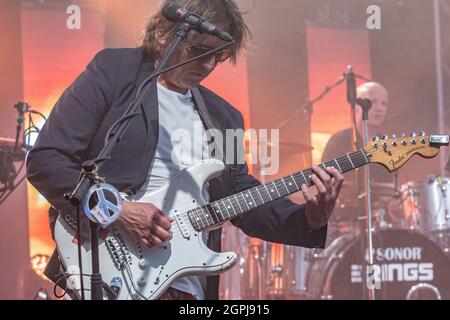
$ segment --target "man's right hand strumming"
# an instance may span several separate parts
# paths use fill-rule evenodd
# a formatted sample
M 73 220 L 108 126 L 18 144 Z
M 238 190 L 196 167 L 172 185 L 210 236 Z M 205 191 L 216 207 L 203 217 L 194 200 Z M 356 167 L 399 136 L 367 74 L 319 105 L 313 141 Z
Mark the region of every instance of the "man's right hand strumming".
M 134 202 L 124 201 L 120 217 L 117 222 L 124 230 L 128 232 L 138 240 L 143 242 L 147 247 L 162 247 L 164 243 L 172 238 L 171 226 L 173 219 L 168 216 L 154 205 L 150 203 Z

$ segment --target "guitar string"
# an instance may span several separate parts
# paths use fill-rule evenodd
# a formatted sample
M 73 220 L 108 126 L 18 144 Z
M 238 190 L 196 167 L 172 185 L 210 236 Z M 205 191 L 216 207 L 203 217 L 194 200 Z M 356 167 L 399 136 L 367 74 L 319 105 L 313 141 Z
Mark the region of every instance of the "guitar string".
M 208 220 L 205 216 L 204 206 L 201 206 L 180 214 L 178 216 L 182 219 L 183 223 L 193 228 L 193 225 L 189 217 L 189 213 L 198 213 L 202 226 L 198 225 L 203 228 L 211 225 Z M 369 152 L 364 149 L 354 152 L 352 158 L 357 161 L 364 159 L 365 162 L 367 162 L 366 155 L 372 155 L 372 157 L 381 154 L 386 153 L 381 147 L 371 152 Z M 174 228 L 172 231 L 173 235 L 172 239 L 179 239 L 184 237 L 183 232 L 178 228 Z M 263 187 L 268 185 L 259 185 L 257 186 L 243 191 L 238 194 L 240 194 L 250 190 Z M 347 167 L 346 164 L 340 164 L 342 168 L 347 169 L 351 169 L 351 166 Z M 223 221 L 221 221 L 217 224 L 223 224 L 227 223 L 230 219 L 226 219 Z M 224 203 L 221 211 L 228 211 Z M 335 160 L 344 159 L 348 156 L 343 156 Z M 300 172 L 311 171 L 311 169 L 306 169 Z M 275 183 L 281 183 L 281 181 L 276 181 Z M 328 163 L 334 162 L 334 160 L 327 162 Z M 294 176 L 301 173 L 295 173 Z M 200 232 L 198 231 L 194 229 L 194 232 Z M 242 202 L 237 202 L 235 203 L 239 204 Z M 211 215 L 208 210 L 209 217 Z M 224 199 L 219 199 L 217 202 Z M 217 204 L 220 210 L 220 207 L 218 203 Z M 250 210 L 245 210 L 244 213 Z M 372 163 L 371 161 L 366 164 Z M 295 192 L 302 191 L 299 190 Z M 224 214 L 221 215 L 224 216 Z

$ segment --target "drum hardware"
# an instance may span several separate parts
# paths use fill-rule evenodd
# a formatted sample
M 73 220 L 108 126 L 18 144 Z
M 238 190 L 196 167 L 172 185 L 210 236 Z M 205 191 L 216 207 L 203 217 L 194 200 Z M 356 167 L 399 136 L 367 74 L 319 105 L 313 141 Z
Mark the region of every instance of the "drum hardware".
M 435 296 L 437 300 L 442 300 L 442 298 L 438 288 L 430 284 L 426 283 L 421 283 L 412 287 L 408 292 L 407 297 L 406 295 L 406 300 L 419 300 L 426 299 L 424 300 L 429 300 L 431 299 L 427 296 L 423 297 L 424 296 L 420 296 L 420 292 L 422 292 L 431 291 L 434 296 Z M 417 299 L 412 299 L 413 295 L 417 295 Z
M 248 238 L 248 245 L 247 258 L 242 268 L 244 293 L 243 294 L 244 299 L 252 299 L 261 300 L 265 299 L 265 294 L 266 288 L 269 284 L 266 275 L 266 270 L 265 266 L 267 245 L 260 240 L 255 238 Z
M 381 282 L 381 290 L 375 290 L 375 299 L 412 299 L 416 298 L 433 299 L 450 299 L 450 279 L 447 274 L 450 269 L 450 260 L 442 251 L 436 243 L 417 231 L 401 230 L 379 230 L 374 233 L 374 263 L 376 280 Z M 357 236 L 346 234 L 336 240 L 320 253 L 317 259 L 312 262 L 308 272 L 307 283 L 308 292 L 312 299 L 365 299 L 364 291 L 365 286 L 363 269 L 367 262 L 367 253 L 362 255 L 361 248 L 365 248 L 363 241 L 365 241 L 363 233 Z
M 274 265 L 271 270 L 272 274 L 273 274 L 278 277 L 281 277 L 283 270 L 283 266 L 279 265 Z
M 450 230 L 450 217 L 449 213 L 450 203 L 450 195 L 446 194 L 450 191 L 447 186 L 450 182 L 449 178 L 433 176 L 429 176 L 426 182 L 417 181 L 413 182 L 409 182 L 403 185 L 401 190 L 403 195 L 405 219 L 408 227 L 416 228 L 428 234 L 446 230 Z

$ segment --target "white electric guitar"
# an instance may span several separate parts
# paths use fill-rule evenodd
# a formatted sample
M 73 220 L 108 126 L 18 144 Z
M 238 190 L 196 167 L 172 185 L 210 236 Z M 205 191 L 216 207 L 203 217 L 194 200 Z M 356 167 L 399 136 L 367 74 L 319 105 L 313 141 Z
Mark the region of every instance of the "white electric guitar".
M 234 252 L 215 253 L 205 245 L 202 239 L 202 233 L 219 227 L 228 221 L 250 210 L 300 190 L 302 184 L 313 185 L 309 177 L 312 173 L 311 169 L 303 170 L 272 182 L 249 189 L 208 204 L 201 195 L 206 182 L 219 175 L 224 168 L 224 164 L 216 160 L 206 160 L 182 172 L 166 186 L 140 200 L 152 203 L 175 220 L 172 226 L 173 238 L 162 248 L 149 248 L 135 241 L 118 227 L 113 225 L 100 232 L 101 238 L 99 242 L 100 270 L 104 282 L 111 287 L 121 287 L 112 298 L 105 294 L 105 298 L 122 300 L 135 299 L 158 299 L 176 279 L 189 275 L 216 275 L 233 267 L 238 259 Z M 424 134 L 399 137 L 391 137 L 375 138 L 366 148 L 325 163 L 322 167 L 334 167 L 344 173 L 370 163 L 378 163 L 384 165 L 390 172 L 402 167 L 415 153 L 427 158 L 435 157 L 439 152 L 439 146 L 449 145 L 449 135 L 432 135 L 428 136 Z M 59 254 L 63 264 L 70 276 L 66 285 L 80 296 L 80 288 L 76 231 L 61 215 L 57 220 L 55 228 L 55 238 Z M 90 241 L 82 241 L 82 253 L 83 273 L 89 275 L 91 271 Z M 90 299 L 90 285 L 89 278 L 84 278 L 85 298 Z

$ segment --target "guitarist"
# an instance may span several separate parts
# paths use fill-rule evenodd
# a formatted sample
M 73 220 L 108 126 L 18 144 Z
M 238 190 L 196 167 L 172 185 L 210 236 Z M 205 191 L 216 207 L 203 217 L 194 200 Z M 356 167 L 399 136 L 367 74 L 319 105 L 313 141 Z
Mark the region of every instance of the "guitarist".
M 226 101 L 200 84 L 219 64 L 228 60 L 235 63 L 239 53 L 246 45 L 249 34 L 248 29 L 234 0 L 171 0 L 183 8 L 199 15 L 233 36 L 236 42 L 230 49 L 219 52 L 165 74 L 151 84 L 152 92 L 146 99 L 142 115 L 134 120 L 108 160 L 98 173 L 123 193 L 124 197 L 133 201 L 125 201 L 120 219 L 116 222 L 149 247 L 158 246 L 171 239 L 172 220 L 151 203 L 134 202 L 144 195 L 170 182 L 171 177 L 190 165 L 209 156 L 204 144 L 192 145 L 191 159 L 173 149 L 180 146 L 171 139 L 171 133 L 177 129 L 185 129 L 193 136 L 202 136 L 205 128 L 196 133 L 195 123 L 205 123 L 205 115 L 200 115 L 196 108 L 202 99 L 214 126 L 224 134 L 226 129 L 244 129 L 243 116 Z M 35 144 L 28 157 L 27 165 L 29 181 L 42 193 L 55 209 L 50 211 L 61 215 L 68 221 L 75 221 L 75 210 L 64 200 L 63 195 L 73 190 L 78 181 L 81 163 L 98 155 L 104 144 L 106 132 L 130 104 L 135 94 L 135 90 L 151 73 L 176 31 L 178 26 L 164 18 L 161 10 L 151 18 L 141 47 L 126 49 L 106 49 L 96 55 L 86 69 L 62 95 L 54 107 Z M 335 169 L 313 167 L 314 174 L 311 178 L 315 185 L 313 192 L 301 186 L 306 205 L 297 205 L 286 199 L 275 201 L 232 220 L 233 224 L 243 230 L 247 235 L 268 241 L 298 246 L 324 248 L 328 221 L 343 182 L 343 176 Z M 207 192 L 209 202 L 252 187 L 260 183 L 249 174 L 247 166 L 241 162 L 227 164 L 222 175 L 210 182 Z M 218 299 L 219 277 L 190 276 L 176 280 L 163 299 Z M 218 38 L 192 31 L 185 45 L 179 48 L 170 63 L 172 65 L 198 55 L 224 43 Z M 219 229 L 207 233 L 207 246 L 220 252 L 221 233 Z M 46 271 L 49 278 L 54 280 L 60 266 L 55 254 Z

